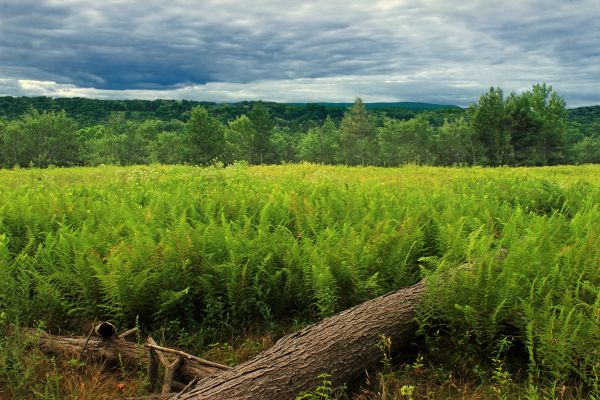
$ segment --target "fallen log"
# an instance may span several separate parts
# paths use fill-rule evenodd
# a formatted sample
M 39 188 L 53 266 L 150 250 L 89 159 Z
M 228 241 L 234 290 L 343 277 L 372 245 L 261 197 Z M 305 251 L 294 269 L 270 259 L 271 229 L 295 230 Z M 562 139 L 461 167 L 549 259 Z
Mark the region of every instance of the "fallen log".
M 143 345 L 133 343 L 113 334 L 109 338 L 94 337 L 74 337 L 51 335 L 41 331 L 32 331 L 33 335 L 39 339 L 39 343 L 43 350 L 53 353 L 64 354 L 70 357 L 79 358 L 83 352 L 84 357 L 101 359 L 118 365 L 122 364 L 131 368 L 146 367 L 149 363 L 148 349 Z M 216 376 L 225 371 L 230 369 L 230 367 L 206 361 L 192 356 L 186 357 L 184 356 L 180 366 L 178 366 L 175 376 L 179 380 L 184 382 Z M 170 363 L 174 362 L 176 357 L 168 358 L 165 354 L 165 358 Z M 179 357 L 185 354 L 181 353 Z
M 271 348 L 251 360 L 232 369 L 188 354 L 181 351 L 158 346 L 150 337 L 145 345 L 128 342 L 123 338 L 137 332 L 134 328 L 118 336 L 115 331 L 106 326 L 94 329 L 99 337 L 72 337 L 51 335 L 40 331 L 34 331 L 42 348 L 49 352 L 60 353 L 79 358 L 83 355 L 136 368 L 147 365 L 150 381 L 155 383 L 157 372 L 157 358 L 165 368 L 167 373 L 162 393 L 164 399 L 170 387 L 175 387 L 175 375 L 181 381 L 191 383 L 174 399 L 197 400 L 209 399 L 220 400 L 251 399 L 262 400 L 290 399 L 302 391 L 313 389 L 320 384 L 319 374 L 330 374 L 335 386 L 356 381 L 365 371 L 377 365 L 383 355 L 377 345 L 382 336 L 388 337 L 396 348 L 408 343 L 415 330 L 414 313 L 425 289 L 425 282 L 414 285 L 366 302 L 281 339 Z
M 414 332 L 416 326 L 414 320 L 415 309 L 425 290 L 425 282 L 414 285 L 366 302 L 281 339 L 272 347 L 250 360 L 215 377 L 202 379 L 188 391 L 173 398 L 184 400 L 232 400 L 241 399 L 264 400 L 292 400 L 299 392 L 313 389 L 320 384 L 319 375 L 326 373 L 331 375 L 334 385 L 339 385 L 354 381 L 362 375 L 364 371 L 377 365 L 383 356 L 377 345 L 382 335 L 391 338 L 393 345 L 397 348 L 408 343 Z

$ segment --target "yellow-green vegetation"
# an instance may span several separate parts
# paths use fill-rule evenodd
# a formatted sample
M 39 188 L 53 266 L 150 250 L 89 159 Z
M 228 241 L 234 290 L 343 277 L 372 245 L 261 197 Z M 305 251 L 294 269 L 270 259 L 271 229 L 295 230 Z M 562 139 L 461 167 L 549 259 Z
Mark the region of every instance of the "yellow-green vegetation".
M 147 331 L 163 330 L 166 341 L 197 350 L 247 329 L 273 330 L 313 321 L 428 276 L 429 290 L 419 314 L 421 351 L 435 364 L 507 384 L 519 379 L 525 387 L 565 387 L 584 397 L 600 392 L 600 166 L 525 168 L 442 168 L 409 166 L 395 169 L 300 165 L 250 167 L 239 165 L 202 168 L 181 166 L 109 167 L 36 170 L 0 170 L 0 306 L 3 326 L 44 324 L 47 329 L 81 329 L 82 320 L 109 319 L 124 328 L 138 324 Z M 9 350 L 16 347 L 10 340 L 0 339 L 0 387 L 7 387 L 17 372 Z M 402 382 L 397 396 L 413 397 L 422 392 L 416 382 Z

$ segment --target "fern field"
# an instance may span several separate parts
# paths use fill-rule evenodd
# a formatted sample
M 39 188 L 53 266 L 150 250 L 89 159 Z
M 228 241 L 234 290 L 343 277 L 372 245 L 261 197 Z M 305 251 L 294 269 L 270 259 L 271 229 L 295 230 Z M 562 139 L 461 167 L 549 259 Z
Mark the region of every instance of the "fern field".
M 166 329 L 174 337 L 194 335 L 194 340 L 208 343 L 237 330 L 314 321 L 394 289 L 401 288 L 426 277 L 430 288 L 418 316 L 422 340 L 432 356 L 470 368 L 480 365 L 502 365 L 524 374 L 533 383 L 545 381 L 579 385 L 585 393 L 600 393 L 600 166 L 559 167 L 511 169 L 407 167 L 393 169 L 334 167 L 305 164 L 256 167 L 238 166 L 201 168 L 180 166 L 112 167 L 43 170 L 0 170 L 0 308 L 3 320 L 29 326 L 42 322 L 51 330 L 79 328 L 84 320 L 109 319 L 124 328 L 138 324 L 146 330 Z

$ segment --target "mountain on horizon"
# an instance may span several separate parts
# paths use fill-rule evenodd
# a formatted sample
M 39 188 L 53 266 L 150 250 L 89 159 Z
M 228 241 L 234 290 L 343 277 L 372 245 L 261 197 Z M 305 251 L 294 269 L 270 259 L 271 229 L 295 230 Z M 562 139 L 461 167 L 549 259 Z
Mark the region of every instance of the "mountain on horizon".
M 379 109 L 385 109 L 398 108 L 408 110 L 416 110 L 421 111 L 445 109 L 459 109 L 463 107 L 453 105 L 418 102 L 373 102 L 371 103 L 365 102 L 366 108 L 374 110 Z M 316 104 L 324 106 L 328 108 L 347 108 L 353 105 L 353 103 L 341 102 L 306 102 L 304 103 L 287 103 L 297 105 Z
M 133 115 L 143 118 L 156 118 L 164 120 L 175 119 L 186 120 L 186 113 L 196 106 L 203 106 L 223 121 L 227 121 L 248 112 L 257 101 L 245 101 L 221 103 L 187 100 L 168 100 L 164 99 L 148 100 L 119 99 L 105 100 L 88 98 L 50 97 L 22 97 L 0 96 L 0 118 L 18 118 L 30 108 L 34 108 L 40 111 L 56 111 L 65 110 L 68 114 L 84 124 L 93 124 L 106 119 L 112 112 L 125 112 L 130 119 Z M 267 106 L 273 117 L 285 119 L 322 120 L 329 114 L 333 119 L 340 120 L 346 110 L 355 103 L 309 102 L 302 103 L 298 102 L 290 103 L 261 101 Z M 458 106 L 429 103 L 411 102 L 375 102 L 365 104 L 368 110 L 380 111 L 394 117 L 403 119 L 412 118 L 414 113 L 437 111 L 459 112 L 463 109 Z

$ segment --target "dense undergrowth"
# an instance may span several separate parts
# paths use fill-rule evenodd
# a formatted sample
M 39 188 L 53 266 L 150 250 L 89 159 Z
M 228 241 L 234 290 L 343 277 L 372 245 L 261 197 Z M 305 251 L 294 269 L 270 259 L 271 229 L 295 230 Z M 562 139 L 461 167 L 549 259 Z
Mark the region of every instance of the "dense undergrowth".
M 313 321 L 393 289 L 406 286 L 427 275 L 430 289 L 418 315 L 423 349 L 429 360 L 450 369 L 488 376 L 498 370 L 530 387 L 566 386 L 585 397 L 600 391 L 600 166 L 507 169 L 406 167 L 397 169 L 329 167 L 305 164 L 267 167 L 219 166 L 207 168 L 152 166 L 0 171 L 0 313 L 3 326 L 43 324 L 50 331 L 77 330 L 93 319 L 110 319 L 123 328 L 138 324 L 147 331 L 162 330 L 166 341 L 196 350 L 255 327 L 268 331 Z M 6 351 L 0 363 L 0 387 L 9 385 L 11 364 Z M 6 350 L 16 346 L 5 338 L 0 344 Z

